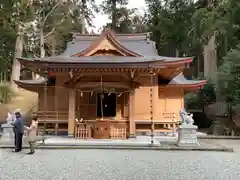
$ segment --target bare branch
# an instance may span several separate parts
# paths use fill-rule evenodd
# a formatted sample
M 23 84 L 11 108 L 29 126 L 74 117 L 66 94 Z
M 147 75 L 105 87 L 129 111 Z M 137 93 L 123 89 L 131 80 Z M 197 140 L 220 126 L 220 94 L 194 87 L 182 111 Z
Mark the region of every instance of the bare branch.
M 52 30 L 45 35 L 44 36 L 44 40 L 46 38 L 53 33 L 56 29 L 55 27 L 53 28 L 52 29 Z
M 63 18 L 59 21 L 60 22 L 56 24 L 54 28 L 52 28 L 52 30 L 45 35 L 44 34 L 44 39 L 48 37 L 50 35 L 55 31 L 57 26 L 61 25 L 61 24 L 67 15 L 67 14 L 62 17 Z
M 44 25 L 48 18 L 55 10 L 55 9 L 59 8 L 58 7 L 61 3 L 61 1 L 60 1 L 54 5 L 50 12 L 48 12 L 44 19 L 42 23 L 42 25 Z

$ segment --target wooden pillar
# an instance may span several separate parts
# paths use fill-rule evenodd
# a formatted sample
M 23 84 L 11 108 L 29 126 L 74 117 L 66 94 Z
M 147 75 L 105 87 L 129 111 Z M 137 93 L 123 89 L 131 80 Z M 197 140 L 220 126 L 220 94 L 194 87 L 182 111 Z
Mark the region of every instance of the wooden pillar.
M 69 89 L 69 106 L 68 121 L 68 136 L 72 137 L 74 136 L 75 120 L 76 106 L 75 108 L 76 100 L 76 93 L 75 89 Z
M 43 122 L 44 126 L 44 131 L 43 133 L 45 137 L 46 133 L 47 125 L 46 119 L 47 121 L 47 114 L 48 106 L 47 108 L 48 101 L 47 103 L 48 98 L 48 94 L 47 94 L 49 89 L 48 88 L 47 84 L 48 82 L 48 74 L 47 70 L 45 70 L 44 74 L 45 78 L 44 76 L 45 80 L 44 87 L 44 124 Z M 44 143 L 44 139 L 43 137 L 43 141 Z
M 154 120 L 159 120 L 158 117 L 158 109 L 157 111 L 158 105 L 158 80 L 157 75 L 153 74 L 152 91 L 152 115 Z
M 135 138 L 136 136 L 136 131 L 135 116 L 135 110 L 134 112 L 135 108 L 135 89 L 131 89 L 130 93 L 129 94 L 129 128 L 130 132 L 129 134 L 129 138 Z
M 54 108 L 57 121 L 58 119 L 59 121 L 58 113 L 59 115 L 58 108 L 58 97 L 59 99 L 58 92 L 57 88 L 58 88 L 55 84 L 55 88 L 54 101 L 55 101 L 54 104 L 55 102 Z

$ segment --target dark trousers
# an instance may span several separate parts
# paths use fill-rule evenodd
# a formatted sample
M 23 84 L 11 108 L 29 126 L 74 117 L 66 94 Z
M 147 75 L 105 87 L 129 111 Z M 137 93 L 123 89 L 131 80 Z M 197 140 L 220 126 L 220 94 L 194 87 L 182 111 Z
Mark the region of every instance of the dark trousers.
M 23 133 L 15 133 L 15 151 L 21 151 L 22 149 L 22 143 Z

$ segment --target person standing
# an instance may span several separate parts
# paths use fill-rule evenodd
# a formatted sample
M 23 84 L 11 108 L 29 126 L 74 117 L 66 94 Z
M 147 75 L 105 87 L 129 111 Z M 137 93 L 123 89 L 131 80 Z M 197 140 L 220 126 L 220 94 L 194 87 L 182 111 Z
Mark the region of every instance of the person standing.
M 20 112 L 15 112 L 15 116 L 16 118 L 14 122 L 13 123 L 14 136 L 15 142 L 15 150 L 12 152 L 20 152 L 22 149 L 22 142 L 24 131 L 24 122 L 23 117 L 22 117 Z
M 25 129 L 27 130 L 27 137 L 30 149 L 30 153 L 29 151 L 28 155 L 31 155 L 35 153 L 36 138 L 37 136 L 38 120 L 36 116 L 33 119 L 31 124 L 30 127 L 26 127 L 25 125 Z

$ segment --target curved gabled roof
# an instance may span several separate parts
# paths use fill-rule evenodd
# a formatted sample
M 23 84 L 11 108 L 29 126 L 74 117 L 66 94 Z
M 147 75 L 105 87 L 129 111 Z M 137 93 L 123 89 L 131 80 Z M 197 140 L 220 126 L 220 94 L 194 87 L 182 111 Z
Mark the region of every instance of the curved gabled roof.
M 129 66 L 138 68 L 144 64 L 144 68 L 155 68 L 162 67 L 162 65 L 166 66 L 182 65 L 191 63 L 193 58 L 191 57 L 170 57 L 158 56 L 154 43 L 151 41 L 145 40 L 147 39 L 146 34 L 131 34 L 115 35 L 110 29 L 105 29 L 101 36 L 97 35 L 81 35 L 76 37 L 82 40 L 79 40 L 67 47 L 66 51 L 61 55 L 43 58 L 28 59 L 26 58 L 18 58 L 18 59 L 22 65 L 30 64 L 31 60 L 31 66 L 38 67 L 33 63 L 43 64 L 43 62 L 45 66 L 52 65 L 50 66 L 66 64 L 66 66 L 73 66 L 70 64 L 78 64 L 78 68 L 82 68 L 83 63 L 85 68 L 92 65 L 102 67 L 106 64 L 108 65 L 112 64 L 114 67 L 121 64 L 122 67 L 126 67 Z M 104 43 L 109 43 L 106 47 L 117 51 L 123 56 L 109 56 L 105 55 L 101 56 L 90 56 L 102 48 L 99 44 L 101 42 L 105 45 Z M 103 40 L 107 39 L 107 42 Z M 107 67 L 111 69 L 111 66 Z M 94 49 L 97 45 L 98 47 Z
M 147 38 L 148 33 L 125 34 L 114 34 L 111 30 L 107 29 L 105 29 L 105 30 L 101 35 L 91 34 L 85 34 L 73 33 L 74 37 L 74 40 L 68 43 L 66 50 L 59 56 L 71 56 L 80 52 L 84 52 L 85 51 L 94 44 L 102 38 L 107 35 L 108 36 L 113 40 L 114 40 L 116 44 L 120 47 L 121 45 L 123 49 L 124 49 L 132 52 L 139 56 L 154 56 L 158 55 L 155 45 L 155 43 Z
M 132 56 L 136 57 L 137 56 L 141 56 L 141 55 L 135 52 L 130 50 L 122 45 L 115 37 L 110 29 L 106 28 L 103 32 L 100 37 L 84 50 L 75 54 L 70 55 L 73 56 L 83 56 L 98 46 L 104 39 L 108 39 L 115 47 L 123 53 L 129 55 L 127 56 Z

